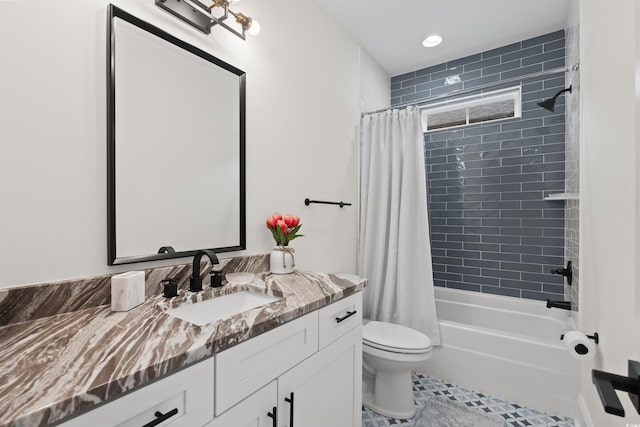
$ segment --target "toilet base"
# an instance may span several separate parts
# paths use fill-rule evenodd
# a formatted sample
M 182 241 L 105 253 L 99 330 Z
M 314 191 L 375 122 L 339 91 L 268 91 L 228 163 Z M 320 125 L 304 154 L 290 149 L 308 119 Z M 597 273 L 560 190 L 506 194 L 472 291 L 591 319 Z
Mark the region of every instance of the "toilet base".
M 363 406 L 383 416 L 398 419 L 410 419 L 414 417 L 416 413 L 416 407 L 413 392 L 413 387 L 411 379 L 411 372 L 407 371 L 399 372 L 386 372 L 378 370 L 375 375 L 374 390 L 366 390 L 363 394 Z M 386 392 L 382 390 L 390 390 L 393 392 Z

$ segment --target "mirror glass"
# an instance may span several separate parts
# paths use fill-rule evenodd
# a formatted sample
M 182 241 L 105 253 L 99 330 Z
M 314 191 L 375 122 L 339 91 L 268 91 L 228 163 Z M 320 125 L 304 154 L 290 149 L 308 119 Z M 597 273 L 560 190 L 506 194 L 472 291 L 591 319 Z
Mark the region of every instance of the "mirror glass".
M 240 70 L 111 5 L 109 32 L 108 215 L 109 265 L 193 255 L 196 250 L 205 248 L 220 252 L 245 249 L 244 174 L 245 74 Z

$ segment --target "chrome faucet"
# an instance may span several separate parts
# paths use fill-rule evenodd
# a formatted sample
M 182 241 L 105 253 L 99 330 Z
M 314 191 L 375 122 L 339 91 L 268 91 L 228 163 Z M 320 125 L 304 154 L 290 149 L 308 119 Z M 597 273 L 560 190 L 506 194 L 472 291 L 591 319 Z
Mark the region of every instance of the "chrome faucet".
M 200 264 L 202 256 L 205 255 L 209 258 L 212 264 L 218 264 L 219 262 L 217 256 L 212 250 L 206 249 L 197 251 L 194 257 L 192 268 L 192 275 L 190 281 L 189 291 L 194 292 L 199 292 L 203 290 L 202 285 L 202 276 L 200 276 Z

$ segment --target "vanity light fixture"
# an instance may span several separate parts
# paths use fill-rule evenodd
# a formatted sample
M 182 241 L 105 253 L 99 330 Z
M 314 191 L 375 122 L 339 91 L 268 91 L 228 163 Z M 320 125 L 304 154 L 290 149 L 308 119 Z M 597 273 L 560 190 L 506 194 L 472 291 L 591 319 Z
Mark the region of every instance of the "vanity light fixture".
M 434 34 L 427 37 L 423 40 L 422 45 L 425 47 L 433 47 L 437 46 L 441 43 L 442 43 L 443 39 L 440 35 Z
M 227 0 L 213 0 L 212 4 L 206 5 L 197 0 L 155 0 L 156 5 L 187 23 L 193 26 L 206 34 L 210 34 L 212 26 L 219 25 L 245 41 L 246 34 L 257 35 L 260 30 L 260 24 L 254 19 L 239 12 L 235 12 L 230 9 L 230 5 L 237 1 Z M 236 29 L 224 22 L 230 15 L 234 17 L 239 30 Z

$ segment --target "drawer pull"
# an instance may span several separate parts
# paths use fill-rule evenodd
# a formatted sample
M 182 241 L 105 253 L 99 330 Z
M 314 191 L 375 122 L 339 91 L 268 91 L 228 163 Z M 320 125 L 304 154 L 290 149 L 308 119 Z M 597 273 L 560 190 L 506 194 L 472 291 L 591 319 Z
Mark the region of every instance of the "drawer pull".
M 272 412 L 268 412 L 267 416 L 273 419 L 272 425 L 273 427 L 277 427 L 277 407 L 274 406 L 272 409 Z
M 173 416 L 178 414 L 178 408 L 174 408 L 174 409 L 164 414 L 162 412 L 158 411 L 155 412 L 156 419 L 144 425 L 143 427 L 152 427 L 156 426 L 165 421 Z
M 345 316 L 341 317 L 337 317 L 335 318 L 337 323 L 340 323 L 350 317 L 356 314 L 358 312 L 355 310 L 353 311 L 347 311 Z
M 294 394 L 292 391 L 290 394 L 290 398 L 285 398 L 284 400 L 290 404 L 290 416 L 289 427 L 294 427 Z

